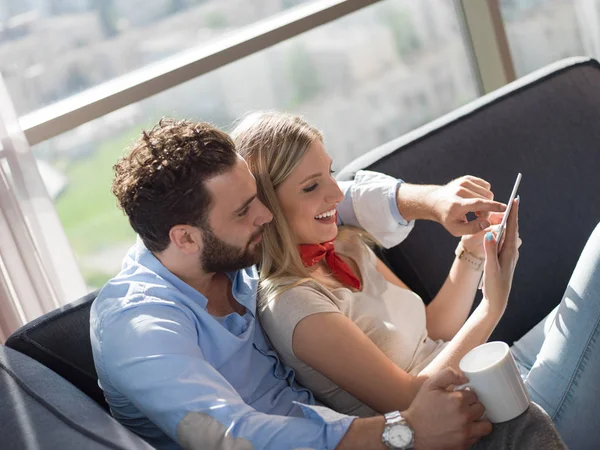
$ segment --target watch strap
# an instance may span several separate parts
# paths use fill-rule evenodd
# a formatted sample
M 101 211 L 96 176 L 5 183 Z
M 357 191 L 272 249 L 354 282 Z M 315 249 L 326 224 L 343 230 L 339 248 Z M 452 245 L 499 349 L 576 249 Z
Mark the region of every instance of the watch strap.
M 399 411 L 393 411 L 384 415 L 385 420 L 386 418 L 384 430 L 382 437 L 382 442 L 389 448 L 393 450 L 405 450 L 412 449 L 414 444 L 414 432 L 406 420 L 404 419 Z M 402 447 L 395 447 L 387 438 L 388 434 L 388 430 L 395 426 L 404 426 L 410 431 L 412 435 L 411 440 L 408 444 Z
M 473 270 L 477 271 L 481 271 L 483 268 L 485 260 L 478 257 L 474 255 L 464 248 L 461 240 L 457 246 L 455 252 L 456 257 L 460 260 L 463 260 L 467 262 Z

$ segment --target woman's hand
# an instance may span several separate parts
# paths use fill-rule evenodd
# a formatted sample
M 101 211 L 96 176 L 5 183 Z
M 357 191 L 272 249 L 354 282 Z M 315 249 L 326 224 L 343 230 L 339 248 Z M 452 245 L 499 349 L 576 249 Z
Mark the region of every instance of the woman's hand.
M 491 213 L 487 219 L 489 221 L 490 225 L 477 233 L 466 235 L 461 238 L 462 245 L 467 252 L 481 259 L 485 259 L 484 240 L 484 236 L 489 232 L 496 232 L 497 228 L 496 226 L 501 223 L 504 213 Z
M 498 254 L 498 243 L 494 234 L 490 232 L 485 236 L 484 243 L 485 255 L 486 259 L 484 271 L 483 300 L 488 302 L 490 307 L 496 312 L 503 313 L 507 303 L 512 283 L 514 271 L 519 257 L 518 215 L 519 209 L 519 200 L 515 199 L 508 220 L 506 230 L 504 234 L 505 239 Z
M 487 219 L 491 225 L 476 234 L 466 235 L 461 238 L 464 249 L 471 254 L 481 259 L 485 259 L 484 241 L 484 237 L 488 232 L 492 232 L 497 236 L 498 226 L 504 217 L 504 213 L 491 213 Z M 517 248 L 520 248 L 522 242 L 519 236 L 517 234 Z M 501 240 L 504 242 L 506 235 L 504 235 Z

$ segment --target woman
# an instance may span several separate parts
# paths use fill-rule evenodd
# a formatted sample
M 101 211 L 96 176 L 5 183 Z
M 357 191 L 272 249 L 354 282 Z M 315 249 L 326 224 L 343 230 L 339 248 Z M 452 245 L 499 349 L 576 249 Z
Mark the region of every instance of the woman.
M 263 235 L 263 257 L 261 265 L 261 320 L 272 342 L 285 361 L 296 370 L 299 381 L 312 390 L 321 401 L 341 412 L 362 416 L 407 408 L 425 379 L 447 366 L 456 367 L 464 354 L 487 340 L 505 310 L 518 256 L 518 199 L 513 206 L 502 248 L 497 254 L 497 242 L 489 229 L 475 235 L 463 237 L 459 247 L 467 252 L 467 258 L 456 258 L 444 286 L 428 306 L 380 261 L 365 243 L 365 237 L 354 230 L 337 232 L 335 205 L 344 198 L 331 173 L 331 160 L 324 149 L 321 134 L 298 117 L 280 113 L 255 113 L 243 120 L 232 133 L 238 149 L 247 162 L 256 179 L 261 199 L 275 216 Z M 600 357 L 594 347 L 599 327 L 600 301 L 590 287 L 600 279 L 594 271 L 600 270 L 600 228 L 592 235 L 570 282 L 578 286 L 578 298 L 567 296 L 549 317 L 514 345 L 512 349 L 524 376 L 531 397 L 549 413 L 566 443 L 573 448 L 591 448 L 595 438 L 591 432 L 600 412 L 596 384 L 600 376 Z M 469 317 L 480 274 L 478 263 L 485 256 L 484 299 Z M 469 189 L 489 198 L 489 184 L 473 177 Z M 568 319 L 559 326 L 553 319 L 557 314 Z M 577 313 L 569 312 L 570 301 L 577 304 Z M 502 217 L 492 216 L 489 221 L 497 224 Z

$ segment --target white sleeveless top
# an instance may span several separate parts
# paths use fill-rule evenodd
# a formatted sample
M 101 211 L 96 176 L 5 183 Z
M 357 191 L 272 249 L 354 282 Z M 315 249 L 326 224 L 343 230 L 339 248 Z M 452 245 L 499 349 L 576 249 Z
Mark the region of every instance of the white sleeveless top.
M 272 343 L 286 364 L 296 371 L 297 381 L 312 391 L 319 401 L 341 413 L 363 417 L 375 415 L 376 412 L 296 357 L 292 348 L 292 338 L 295 327 L 304 318 L 315 313 L 334 312 L 343 314 L 353 321 L 395 364 L 410 374 L 417 375 L 447 345 L 443 340 L 433 341 L 427 336 L 425 306 L 420 297 L 413 292 L 390 283 L 376 270 L 376 255 L 356 236 L 349 242 L 335 241 L 335 248 L 337 252 L 353 259 L 359 268 L 362 279 L 362 291 L 354 292 L 344 287 L 330 291 L 315 281 L 310 281 L 286 290 L 274 300 L 259 308 L 261 322 Z

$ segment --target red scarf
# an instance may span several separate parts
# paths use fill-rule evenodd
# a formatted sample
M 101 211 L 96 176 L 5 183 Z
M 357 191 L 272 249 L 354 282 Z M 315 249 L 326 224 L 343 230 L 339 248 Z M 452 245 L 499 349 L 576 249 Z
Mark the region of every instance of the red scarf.
M 309 267 L 320 262 L 324 257 L 327 264 L 336 278 L 343 283 L 358 290 L 362 289 L 360 281 L 349 266 L 337 255 L 334 249 L 333 240 L 319 244 L 302 244 L 297 246 L 302 260 L 305 266 Z

